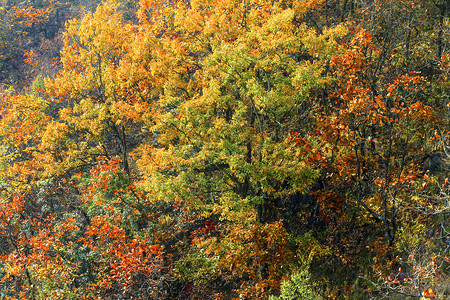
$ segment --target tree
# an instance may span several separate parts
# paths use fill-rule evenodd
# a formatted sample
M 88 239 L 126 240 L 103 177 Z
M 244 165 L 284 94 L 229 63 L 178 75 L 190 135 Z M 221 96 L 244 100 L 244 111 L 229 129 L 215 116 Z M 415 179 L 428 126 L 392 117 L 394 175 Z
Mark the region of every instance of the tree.
M 444 153 L 448 95 L 448 63 L 445 49 L 447 8 L 425 1 L 215 1 L 211 0 L 181 1 L 143 0 L 125 14 L 132 3 L 108 0 L 90 12 L 66 23 L 58 73 L 39 76 L 29 89 L 3 91 L 0 128 L 1 148 L 0 234 L 5 238 L 1 257 L 2 294 L 27 298 L 134 298 L 157 299 L 228 298 L 263 299 L 278 295 L 280 299 L 304 295 L 335 297 L 387 296 L 393 293 L 426 297 L 439 292 L 447 271 L 435 265 L 446 260 L 440 246 L 446 234 L 434 239 L 422 236 L 430 229 L 445 228 L 447 184 L 441 167 L 432 168 L 427 164 Z M 429 9 L 441 12 L 437 19 L 429 16 Z M 432 254 L 424 256 L 422 242 Z M 37 53 L 28 52 L 29 64 Z

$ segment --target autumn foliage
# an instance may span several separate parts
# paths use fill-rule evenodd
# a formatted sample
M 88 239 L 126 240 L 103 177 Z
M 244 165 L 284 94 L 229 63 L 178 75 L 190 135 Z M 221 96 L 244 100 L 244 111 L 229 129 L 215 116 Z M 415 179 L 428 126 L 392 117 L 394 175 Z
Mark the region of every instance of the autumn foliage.
M 174 1 L 151 0 L 129 1 L 107 0 L 91 8 L 76 8 L 75 3 L 46 2 L 0 10 L 0 17 L 8 15 L 12 28 L 0 27 L 0 35 L 13 34 L 14 26 L 35 26 L 48 23 L 55 12 L 75 15 L 53 39 L 40 43 L 60 53 L 53 58 L 43 55 L 43 48 L 23 48 L 23 60 L 34 79 L 25 78 L 15 85 L 3 84 L 0 97 L 0 296 L 5 299 L 379 299 L 445 299 L 449 293 L 449 215 L 448 152 L 449 60 L 448 1 L 407 0 L 375 1 L 266 1 L 208 0 Z M 9 53 L 0 45 L 0 58 Z

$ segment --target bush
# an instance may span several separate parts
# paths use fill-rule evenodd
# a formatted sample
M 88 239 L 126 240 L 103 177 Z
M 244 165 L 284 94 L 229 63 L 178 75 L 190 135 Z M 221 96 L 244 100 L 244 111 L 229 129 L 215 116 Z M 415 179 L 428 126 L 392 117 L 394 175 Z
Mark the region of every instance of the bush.
M 283 282 L 281 288 L 281 293 L 279 297 L 271 296 L 268 300 L 291 300 L 300 299 L 319 300 L 324 298 L 313 290 L 314 288 L 310 281 L 310 275 L 308 270 L 305 269 L 291 276 L 290 280 Z

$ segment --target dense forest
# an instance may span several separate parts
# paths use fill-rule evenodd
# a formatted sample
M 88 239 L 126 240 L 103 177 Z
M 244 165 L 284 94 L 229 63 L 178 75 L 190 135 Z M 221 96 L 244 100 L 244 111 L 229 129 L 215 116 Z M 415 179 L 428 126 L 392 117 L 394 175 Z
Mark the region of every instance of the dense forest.
M 54 0 L 0 0 L 0 299 L 259 299 L 282 300 L 307 299 L 448 299 L 450 295 L 450 97 L 450 0 L 71 0 L 65 3 Z

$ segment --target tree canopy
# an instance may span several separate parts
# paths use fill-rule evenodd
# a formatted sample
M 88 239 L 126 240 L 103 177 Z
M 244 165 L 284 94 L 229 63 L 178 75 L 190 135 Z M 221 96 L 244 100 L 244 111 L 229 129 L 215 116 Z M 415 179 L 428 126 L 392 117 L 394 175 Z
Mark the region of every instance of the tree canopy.
M 328 299 L 378 298 L 445 299 L 450 294 L 448 253 L 450 245 L 448 162 L 449 156 L 449 6 L 447 0 L 364 0 L 360 1 L 334 0 L 252 0 L 130 1 L 108 0 L 98 3 L 35 1 L 0 7 L 0 43 L 0 71 L 20 65 L 21 73 L 3 71 L 0 98 L 0 298 L 8 299 Z M 34 39 L 24 37 L 33 32 L 46 32 Z

